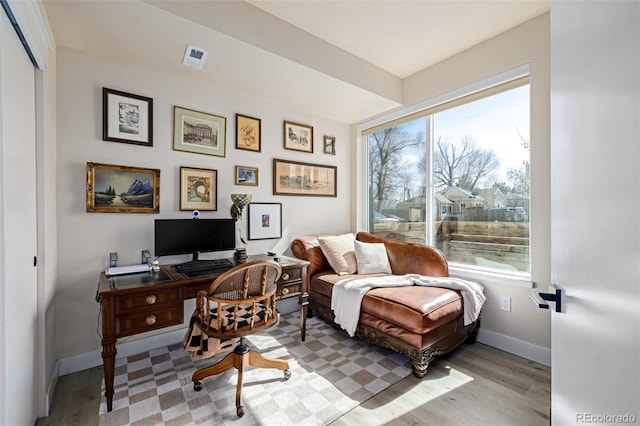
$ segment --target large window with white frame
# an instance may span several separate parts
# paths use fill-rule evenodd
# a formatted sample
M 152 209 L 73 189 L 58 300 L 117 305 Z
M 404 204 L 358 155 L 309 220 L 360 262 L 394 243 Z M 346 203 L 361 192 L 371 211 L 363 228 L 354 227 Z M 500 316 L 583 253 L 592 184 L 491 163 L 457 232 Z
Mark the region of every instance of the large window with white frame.
M 430 244 L 440 249 L 453 265 L 482 270 L 521 273 L 530 273 L 529 218 L 530 157 L 529 150 L 530 94 L 528 77 L 523 77 L 384 123 L 363 130 L 368 168 L 368 224 L 370 232 L 400 241 Z

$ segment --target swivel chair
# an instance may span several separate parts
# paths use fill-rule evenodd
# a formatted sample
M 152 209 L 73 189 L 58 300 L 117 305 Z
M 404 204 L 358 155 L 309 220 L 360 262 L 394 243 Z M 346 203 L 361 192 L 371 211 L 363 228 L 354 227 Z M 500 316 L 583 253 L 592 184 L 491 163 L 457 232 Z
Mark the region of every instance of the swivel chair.
M 202 291 L 197 295 L 196 306 L 192 319 L 192 326 L 197 326 L 207 336 L 222 340 L 235 339 L 239 338 L 239 342 L 231 353 L 215 364 L 197 370 L 192 377 L 195 391 L 200 391 L 202 387 L 201 379 L 218 374 L 233 368 L 238 369 L 238 376 L 236 392 L 236 402 L 237 416 L 242 417 L 245 412 L 241 400 L 243 372 L 246 367 L 251 366 L 266 368 L 273 368 L 284 371 L 284 377 L 287 381 L 291 375 L 287 361 L 264 357 L 244 343 L 244 336 L 262 331 L 276 324 L 278 317 L 276 306 L 276 283 L 281 274 L 281 268 L 278 263 L 268 260 L 258 260 L 239 265 L 219 276 L 211 285 L 208 291 Z

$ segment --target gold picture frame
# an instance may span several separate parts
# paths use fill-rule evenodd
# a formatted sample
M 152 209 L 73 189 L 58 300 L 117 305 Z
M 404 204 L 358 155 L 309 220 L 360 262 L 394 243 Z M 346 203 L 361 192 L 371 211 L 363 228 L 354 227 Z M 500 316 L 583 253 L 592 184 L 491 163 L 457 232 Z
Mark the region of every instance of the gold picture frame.
M 235 168 L 235 185 L 258 186 L 259 180 L 258 167 L 252 167 L 236 165 Z
M 286 149 L 299 151 L 313 153 L 313 127 L 308 125 L 288 121 L 284 121 L 284 130 L 283 134 L 284 140 L 284 148 Z
M 335 137 L 333 137 L 325 135 L 323 139 L 324 141 L 323 151 L 326 155 L 327 154 L 335 155 Z
M 236 149 L 245 150 L 256 152 L 261 152 L 261 119 L 240 114 L 236 114 Z
M 146 168 L 86 162 L 86 212 L 114 213 L 159 213 L 160 175 L 160 170 Z
M 315 196 L 337 197 L 337 167 L 335 166 L 306 163 L 280 159 L 273 159 L 273 195 L 282 195 Z
M 208 113 L 189 109 L 177 106 L 174 106 L 174 126 L 173 149 L 179 151 L 183 151 L 216 156 L 225 157 L 226 153 L 226 118 Z
M 180 167 L 180 210 L 183 211 L 199 210 L 204 211 L 217 211 L 217 170 L 213 169 L 206 169 L 190 167 Z

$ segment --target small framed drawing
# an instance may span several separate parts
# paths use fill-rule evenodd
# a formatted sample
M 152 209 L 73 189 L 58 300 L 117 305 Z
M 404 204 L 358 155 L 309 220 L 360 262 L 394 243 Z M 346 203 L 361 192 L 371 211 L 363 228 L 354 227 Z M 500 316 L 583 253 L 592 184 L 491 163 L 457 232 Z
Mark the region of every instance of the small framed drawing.
M 174 131 L 173 150 L 225 157 L 226 125 L 226 118 L 207 113 L 174 106 Z
M 296 195 L 337 197 L 337 166 L 332 166 L 298 162 L 280 159 L 273 159 L 273 195 Z
M 159 197 L 160 169 L 153 169 L 87 162 L 86 167 L 87 182 L 86 187 L 86 212 L 117 213 L 159 213 Z
M 213 211 L 217 211 L 217 170 L 186 167 L 180 167 L 180 210 L 192 210 Z
M 261 151 L 261 120 L 257 118 L 247 116 L 239 114 L 236 114 L 236 149 L 246 150 L 250 151 L 259 152 Z
M 287 149 L 313 153 L 313 127 L 307 125 L 286 121 L 284 121 L 284 148 Z
M 326 154 L 330 154 L 335 155 L 335 137 L 325 136 L 324 137 L 324 147 L 323 152 Z
M 251 203 L 247 205 L 249 218 L 248 225 L 248 240 L 273 239 L 282 238 L 282 220 L 281 215 L 282 207 L 282 203 Z
M 258 186 L 258 168 L 254 167 L 240 166 L 235 166 L 235 184 L 238 185 L 254 186 Z
M 151 147 L 153 146 L 153 99 L 146 97 L 106 88 L 103 87 L 103 140 L 141 145 Z

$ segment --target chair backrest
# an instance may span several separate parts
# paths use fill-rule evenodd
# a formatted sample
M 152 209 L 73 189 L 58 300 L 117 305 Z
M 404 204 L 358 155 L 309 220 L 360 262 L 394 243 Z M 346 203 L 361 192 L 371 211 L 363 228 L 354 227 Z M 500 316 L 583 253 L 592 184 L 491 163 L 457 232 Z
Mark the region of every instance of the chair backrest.
M 209 335 L 217 337 L 233 337 L 252 333 L 276 323 L 275 295 L 277 287 L 276 283 L 281 275 L 281 268 L 278 263 L 268 260 L 258 260 L 239 265 L 220 275 L 210 286 L 208 292 L 201 292 L 196 300 L 196 316 L 202 330 Z

